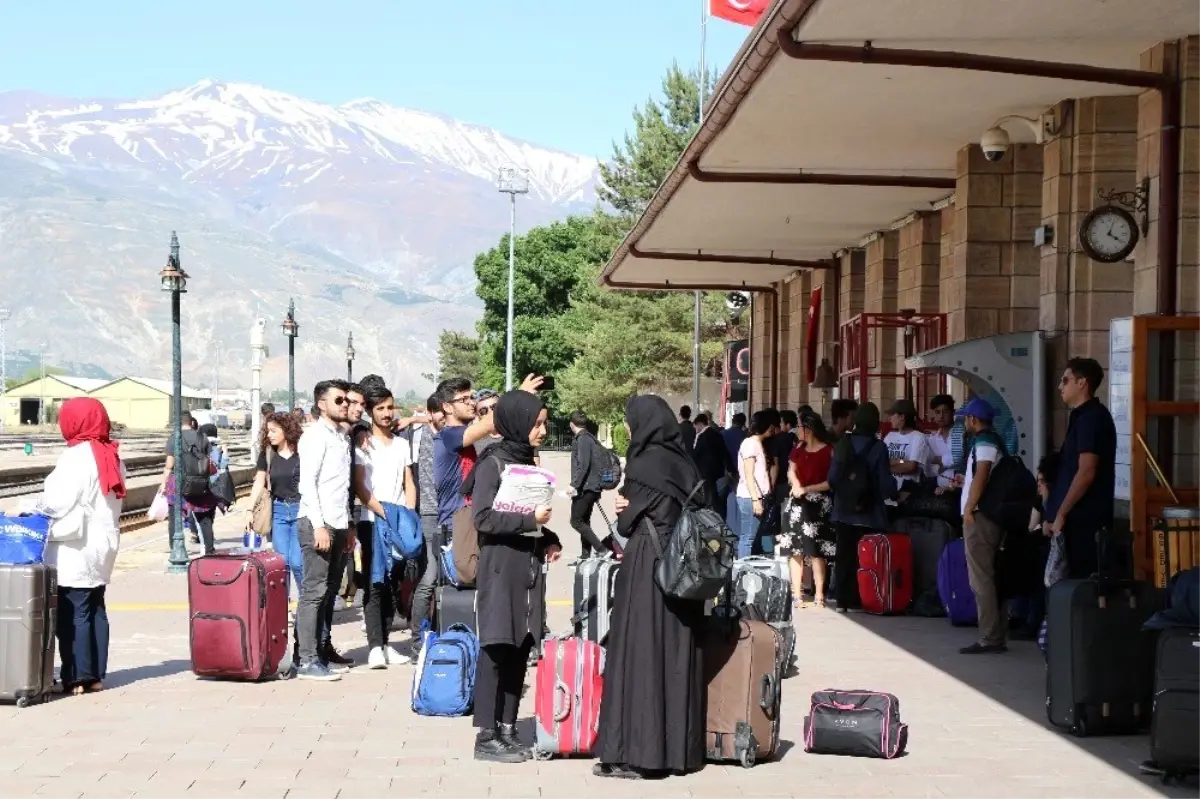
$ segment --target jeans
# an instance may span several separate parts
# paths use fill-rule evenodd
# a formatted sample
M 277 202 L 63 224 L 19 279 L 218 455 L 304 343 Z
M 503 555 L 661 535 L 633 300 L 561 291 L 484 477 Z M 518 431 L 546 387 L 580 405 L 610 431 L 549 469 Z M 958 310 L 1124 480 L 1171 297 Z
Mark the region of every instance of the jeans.
M 478 663 L 475 688 L 473 725 L 478 729 L 491 730 L 498 724 L 515 724 L 533 642 L 532 636 L 526 636 L 521 646 L 499 644 L 481 647 Z
M 297 535 L 297 524 L 299 503 L 293 503 L 276 500 L 273 502 L 272 519 L 272 547 L 285 561 L 291 578 L 298 590 L 302 583 L 303 571 L 303 560 Z
M 391 587 L 390 574 L 385 573 L 383 583 L 372 583 L 374 551 L 373 522 L 359 522 L 358 527 L 358 535 L 361 548 L 363 574 L 365 578 L 364 584 L 363 612 L 369 648 L 373 649 L 388 646 L 389 630 L 395 607 Z
M 740 559 L 751 556 L 761 519 L 753 514 L 753 501 L 749 498 L 737 497 L 737 506 L 738 526 L 736 530 L 738 534 L 738 547 L 737 554 Z
M 581 490 L 572 501 L 571 508 L 570 523 L 573 529 L 580 535 L 582 557 L 589 557 L 593 551 L 598 553 L 604 550 L 604 546 L 594 532 L 591 526 L 591 518 L 596 504 L 600 499 L 601 495 L 599 491 Z
M 329 641 L 329 631 L 332 622 L 334 598 L 340 585 L 341 575 L 337 568 L 344 562 L 347 530 L 330 529 L 330 549 L 321 553 L 315 547 L 315 531 L 309 519 L 301 518 L 297 526 L 297 534 L 303 559 L 303 576 L 296 622 L 300 665 L 305 665 L 319 660 L 323 648 Z
M 79 588 L 59 586 L 56 631 L 62 665 L 59 677 L 65 689 L 80 685 L 86 686 L 106 678 L 109 643 L 109 623 L 105 603 L 106 586 Z
M 215 550 L 213 527 L 216 509 L 208 511 L 196 511 L 189 516 L 186 512 L 183 517 L 185 532 L 188 528 L 190 519 L 194 519 L 198 528 L 197 532 L 201 540 L 205 555 L 213 554 Z M 173 510 L 168 516 L 168 546 L 174 537 L 174 515 Z
M 421 516 L 420 521 L 425 544 L 425 550 L 420 563 L 420 577 L 413 593 L 410 627 L 415 645 L 419 646 L 423 629 L 432 627 L 431 612 L 435 588 L 440 574 L 440 568 L 436 550 L 444 536 L 436 516 Z
M 726 523 L 729 528 L 736 533 L 740 532 L 737 498 L 736 494 L 732 489 L 726 494 L 725 519 Z
M 836 556 L 834 562 L 834 580 L 833 589 L 838 611 L 861 608 L 861 600 L 858 585 L 858 545 L 863 535 L 872 532 L 869 528 L 840 523 L 835 523 L 836 535 Z

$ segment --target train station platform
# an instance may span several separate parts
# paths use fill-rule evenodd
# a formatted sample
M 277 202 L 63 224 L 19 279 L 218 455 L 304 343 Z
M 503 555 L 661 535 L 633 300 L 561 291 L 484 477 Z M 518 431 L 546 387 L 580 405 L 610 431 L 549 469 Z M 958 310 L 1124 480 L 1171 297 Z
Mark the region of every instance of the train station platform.
M 0 705 L 0 797 L 322 797 L 326 799 L 397 796 L 646 797 L 1091 797 L 1194 796 L 1195 788 L 1168 788 L 1136 771 L 1148 754 L 1148 737 L 1073 739 L 1049 727 L 1044 716 L 1044 663 L 1034 644 L 1016 643 L 1005 656 L 965 658 L 957 652 L 974 634 L 937 619 L 842 616 L 812 607 L 797 617 L 799 669 L 784 682 L 782 748 L 778 759 L 750 768 L 712 764 L 696 775 L 657 782 L 602 781 L 590 775 L 591 761 L 573 760 L 501 766 L 473 761 L 470 720 L 423 718 L 410 712 L 411 665 L 370 672 L 359 666 L 337 683 L 283 682 L 240 684 L 197 679 L 189 670 L 186 578 L 165 573 L 167 544 L 164 524 L 127 534 L 109 594 L 112 642 L 106 691 L 23 709 Z M 829 687 L 877 689 L 897 694 L 910 732 L 908 756 L 889 762 L 808 755 L 802 749 L 801 730 L 810 692 Z M 572 575 L 564 561 L 550 571 L 551 628 L 567 627 Z M 355 609 L 338 613 L 334 643 L 362 663 L 366 653 L 360 613 Z M 221 546 L 239 546 L 245 512 L 221 517 L 216 525 Z M 568 525 L 568 502 L 557 498 L 554 521 L 572 558 L 579 550 Z M 533 696 L 527 693 L 521 714 L 525 737 L 530 737 Z M 565 471 L 566 455 L 546 455 L 547 465 Z M 404 652 L 407 631 L 392 637 Z

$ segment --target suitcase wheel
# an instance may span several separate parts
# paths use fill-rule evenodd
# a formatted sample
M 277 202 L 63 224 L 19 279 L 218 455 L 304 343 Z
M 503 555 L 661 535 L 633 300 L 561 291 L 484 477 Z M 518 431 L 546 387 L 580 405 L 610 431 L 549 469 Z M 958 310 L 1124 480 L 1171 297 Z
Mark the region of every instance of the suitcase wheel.
M 532 749 L 533 757 L 536 761 L 543 761 L 541 762 L 550 761 L 553 757 L 553 753 L 536 748 Z
M 755 751 L 751 748 L 747 748 L 740 753 L 739 760 L 740 765 L 744 768 L 752 768 L 755 764 Z

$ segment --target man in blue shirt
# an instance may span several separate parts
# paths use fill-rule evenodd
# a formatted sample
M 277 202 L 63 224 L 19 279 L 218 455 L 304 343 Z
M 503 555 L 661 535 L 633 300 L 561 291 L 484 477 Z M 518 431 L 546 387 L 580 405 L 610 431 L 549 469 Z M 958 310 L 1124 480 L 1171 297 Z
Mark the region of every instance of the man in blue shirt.
M 1073 357 L 1067 364 L 1059 383 L 1059 392 L 1065 404 L 1071 408 L 1068 429 L 1060 453 L 1060 467 L 1046 503 L 1044 519 L 1048 520 L 1048 532 L 1053 536 L 1064 535 L 1069 578 L 1086 578 L 1098 570 L 1096 534 L 1101 529 L 1112 530 L 1115 487 L 1116 430 L 1111 413 L 1095 396 L 1104 376 L 1103 368 L 1095 359 Z

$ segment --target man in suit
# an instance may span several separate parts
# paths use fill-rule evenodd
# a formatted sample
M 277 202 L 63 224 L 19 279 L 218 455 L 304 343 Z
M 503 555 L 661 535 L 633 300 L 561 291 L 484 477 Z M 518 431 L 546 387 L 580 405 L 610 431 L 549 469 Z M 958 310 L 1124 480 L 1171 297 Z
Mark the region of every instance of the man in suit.
M 695 420 L 695 442 L 693 452 L 693 457 L 702 478 L 706 484 L 709 501 L 715 511 L 721 512 L 723 505 L 718 494 L 717 482 L 734 470 L 733 465 L 721 434 L 712 426 L 710 416 L 706 413 L 699 413 Z

